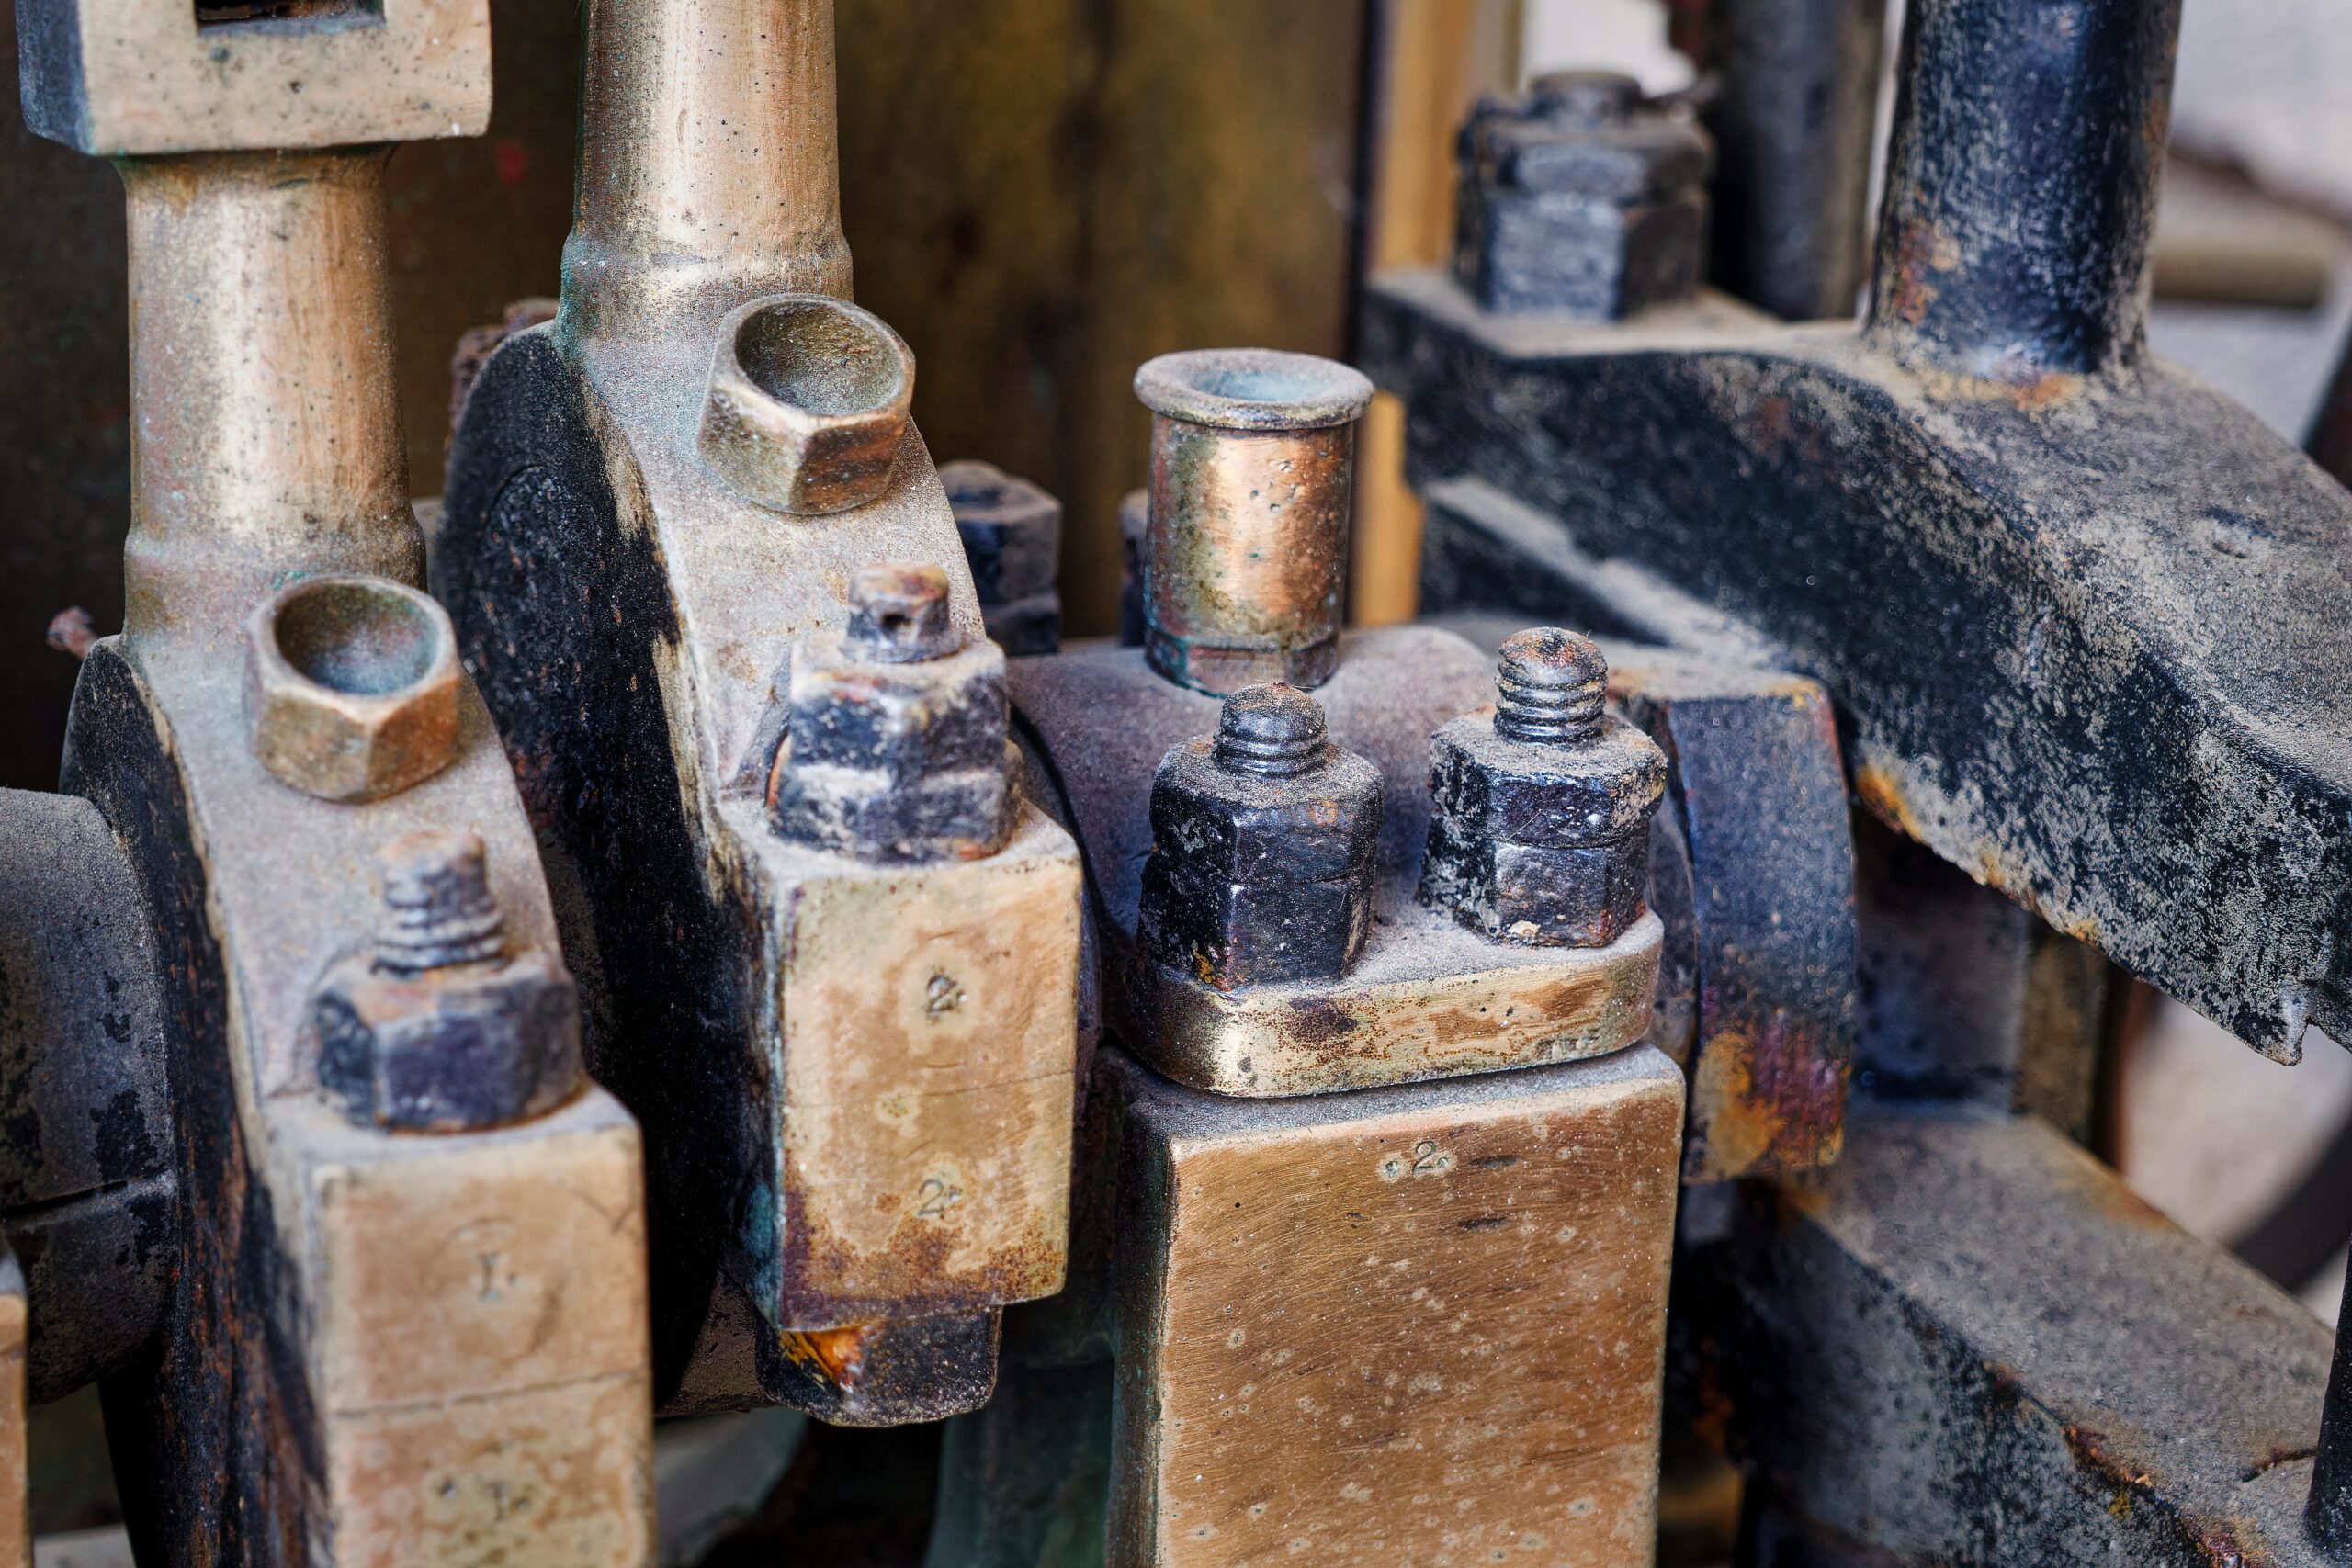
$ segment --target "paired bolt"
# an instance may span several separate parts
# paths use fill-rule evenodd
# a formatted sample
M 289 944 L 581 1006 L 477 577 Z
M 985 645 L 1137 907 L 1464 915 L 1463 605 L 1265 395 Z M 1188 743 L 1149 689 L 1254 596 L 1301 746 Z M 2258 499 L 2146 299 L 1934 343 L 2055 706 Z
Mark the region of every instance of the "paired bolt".
M 541 1115 L 572 1097 L 581 1082 L 580 1021 L 574 983 L 559 960 L 537 949 L 510 953 L 500 911 L 488 882 L 485 848 L 477 834 L 425 830 L 393 840 L 379 854 L 381 907 L 375 951 L 330 968 L 312 1001 L 312 1021 L 319 1040 L 321 1084 L 356 1123 L 404 1130 L 445 1132 L 478 1130 Z
M 1607 665 L 1597 645 L 1574 632 L 1544 627 L 1515 634 L 1501 648 L 1496 707 L 1464 716 L 1440 728 L 1431 740 L 1432 813 L 1419 896 L 1492 938 L 1532 945 L 1601 946 L 1612 942 L 1643 913 L 1648 872 L 1650 820 L 1662 796 L 1667 769 L 1663 753 L 1641 730 L 1603 712 Z
M 851 586 L 846 627 L 803 637 L 793 651 L 782 737 L 769 780 L 769 806 L 777 831 L 798 842 L 872 860 L 928 861 L 993 853 L 1009 837 L 1013 816 L 1004 653 L 989 640 L 968 640 L 952 619 L 945 573 L 935 565 L 882 564 L 858 571 Z
M 1324 713 L 1314 698 L 1284 683 L 1250 685 L 1225 700 L 1217 732 L 1181 743 L 1167 753 L 1155 776 L 1149 806 L 1155 847 L 1144 873 L 1138 937 L 1147 950 L 1217 987 L 1336 977 L 1360 955 L 1369 931 L 1381 806 L 1381 776 L 1373 763 L 1329 740 Z

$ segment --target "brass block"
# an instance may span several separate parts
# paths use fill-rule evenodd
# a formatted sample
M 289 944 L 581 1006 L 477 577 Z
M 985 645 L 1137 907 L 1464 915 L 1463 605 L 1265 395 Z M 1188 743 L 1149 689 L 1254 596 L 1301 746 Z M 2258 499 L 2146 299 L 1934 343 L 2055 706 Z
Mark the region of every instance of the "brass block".
M 17 9 L 24 113 L 34 132 L 83 152 L 108 156 L 327 147 L 480 135 L 488 123 L 491 100 L 489 0 L 258 0 L 249 5 L 185 0 L 21 0 Z
M 610 1101 L 592 1092 L 553 1117 L 509 1132 L 431 1138 L 387 1138 L 346 1130 L 320 1106 L 308 1172 L 317 1289 L 311 1378 L 325 1416 L 327 1504 L 338 1568 L 372 1568 L 436 1560 L 424 1542 L 459 1561 L 640 1568 L 650 1529 L 650 1381 L 642 1179 L 637 1131 Z
M 1299 1096 L 1574 1061 L 1618 1051 L 1644 1036 L 1655 996 L 1664 928 L 1646 912 L 1612 944 L 1601 948 L 1519 947 L 1487 942 L 1441 911 L 1416 905 L 1397 908 L 1351 970 L 1339 980 L 1249 986 L 1227 990 L 1128 948 L 1114 1025 L 1158 1071 L 1199 1089 L 1248 1099 Z
M 795 892 L 786 911 L 782 986 L 784 1174 L 778 1326 L 803 1329 L 963 1313 L 1054 1293 L 1064 1280 L 1074 1076 L 1080 871 L 1075 846 L 1041 813 L 1024 803 L 1013 839 L 993 857 L 919 866 L 881 866 L 795 851 Z
M 1173 1568 L 1280 1561 L 1339 1564 L 1532 1562 L 1642 1568 L 1653 1552 L 1666 1300 L 1684 1087 L 1670 1060 L 1645 1044 L 1598 1062 L 1309 1100 L 1235 1104 L 1171 1085 L 1109 1049 L 1098 1088 L 1124 1102 L 1118 1254 L 1118 1374 L 1109 1562 Z

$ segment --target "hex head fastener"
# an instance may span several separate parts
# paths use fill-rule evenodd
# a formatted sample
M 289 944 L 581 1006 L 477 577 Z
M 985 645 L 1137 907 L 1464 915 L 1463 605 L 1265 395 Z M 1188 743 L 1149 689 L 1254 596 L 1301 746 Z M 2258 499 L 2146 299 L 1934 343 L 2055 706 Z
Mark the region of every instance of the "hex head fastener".
M 427 595 L 402 583 L 374 576 L 327 576 L 299 581 L 266 602 L 248 621 L 245 706 L 253 755 L 279 782 L 315 797 L 343 803 L 368 802 L 400 793 L 448 766 L 458 755 L 459 671 L 454 631 L 446 612 Z
M 496 1126 L 540 1115 L 571 1099 L 582 1083 L 579 1010 L 573 982 L 559 960 L 537 949 L 509 954 L 502 918 L 488 883 L 483 842 L 476 834 L 425 830 L 391 840 L 379 854 L 382 916 L 374 953 L 343 961 L 328 971 L 311 1002 L 322 1086 L 355 1123 L 410 1131 L 458 1132 Z
M 1640 918 L 1647 888 L 1650 818 L 1663 795 L 1667 761 L 1656 743 L 1633 726 L 1603 712 L 1607 662 L 1590 639 L 1556 627 L 1518 632 L 1503 644 L 1498 672 L 1498 703 L 1442 726 L 1431 739 L 1432 813 L 1419 897 L 1492 938 L 1530 945 L 1605 946 Z
M 797 515 L 824 515 L 854 509 L 877 499 L 889 488 L 907 432 L 915 372 L 914 355 L 898 333 L 874 314 L 828 295 L 766 296 L 733 310 L 720 324 L 696 445 L 707 466 L 749 500 L 771 510 Z
M 804 636 L 792 651 L 782 736 L 767 784 L 771 818 L 780 834 L 798 842 L 869 860 L 917 862 L 984 856 L 1003 847 L 1014 819 L 1004 653 L 987 639 L 968 641 L 951 618 L 946 573 L 932 564 L 884 563 L 861 570 L 853 581 L 847 627 Z
M 1137 938 L 1148 951 L 1217 987 L 1336 977 L 1355 961 L 1368 937 L 1381 806 L 1381 775 L 1374 763 L 1329 741 L 1324 713 L 1314 698 L 1283 683 L 1249 687 L 1226 699 L 1217 732 L 1171 748 L 1155 776 L 1149 803 L 1155 847 L 1144 872 Z

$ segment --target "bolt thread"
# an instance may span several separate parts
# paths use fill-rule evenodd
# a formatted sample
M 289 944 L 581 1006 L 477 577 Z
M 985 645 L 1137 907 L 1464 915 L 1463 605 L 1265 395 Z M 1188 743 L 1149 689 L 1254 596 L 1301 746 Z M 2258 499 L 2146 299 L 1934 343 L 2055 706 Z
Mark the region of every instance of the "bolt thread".
M 376 963 L 380 969 L 413 975 L 454 965 L 495 961 L 504 954 L 503 918 L 487 881 L 485 847 L 477 834 L 429 831 L 408 835 L 387 845 L 380 857 L 381 895 Z
M 1498 670 L 1497 733 L 1508 739 L 1540 744 L 1572 745 L 1597 739 L 1602 729 L 1607 667 L 1601 653 L 1589 638 L 1558 628 L 1539 628 L 1517 634 L 1504 643 Z
M 1328 748 L 1326 717 L 1315 698 L 1286 684 L 1277 682 L 1250 686 L 1226 699 L 1214 748 L 1215 761 L 1225 771 L 1270 777 L 1294 776 L 1319 764 Z

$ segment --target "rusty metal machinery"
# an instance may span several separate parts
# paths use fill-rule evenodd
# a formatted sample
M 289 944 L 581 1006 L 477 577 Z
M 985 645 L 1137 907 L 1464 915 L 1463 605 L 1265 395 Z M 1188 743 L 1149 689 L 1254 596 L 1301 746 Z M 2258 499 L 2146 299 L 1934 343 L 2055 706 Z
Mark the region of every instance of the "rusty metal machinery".
M 448 488 L 428 552 L 405 486 L 390 377 L 382 167 L 394 141 L 479 133 L 489 109 L 485 0 L 20 0 L 24 111 L 40 134 L 119 163 L 127 193 L 138 433 L 126 626 L 87 651 L 59 794 L 0 794 L 0 1551 L 25 1562 L 25 1407 L 96 1382 L 140 1563 L 652 1565 L 656 1418 L 785 1405 L 837 1427 L 944 1426 L 930 1568 L 1518 1562 L 1634 1568 L 1655 1561 L 1669 1438 L 1695 1434 L 1739 1464 L 1746 1564 L 2322 1563 L 2352 1555 L 2352 1371 L 2300 1306 L 2144 1207 L 2084 1150 L 2105 1020 L 2128 969 L 2287 1060 L 2309 1024 L 2345 1029 L 2352 794 L 2329 679 L 2352 496 L 2143 344 L 2143 274 L 2177 0 L 1913 0 L 1868 319 L 1824 322 L 1853 291 L 1878 8 L 1844 0 L 1724 0 L 1712 120 L 1591 72 L 1482 104 L 1465 130 L 1454 265 L 1369 288 L 1364 367 L 1252 348 L 1173 353 L 1139 367 L 1151 482 L 1115 519 L 1131 568 L 1120 640 L 1061 643 L 1059 502 L 985 462 L 934 463 L 911 421 L 915 354 L 852 298 L 836 170 L 831 0 L 589 0 L 576 207 L 560 296 L 463 344 Z M 1345 627 L 1355 431 L 1378 382 L 1403 396 L 1430 521 L 1422 625 Z

